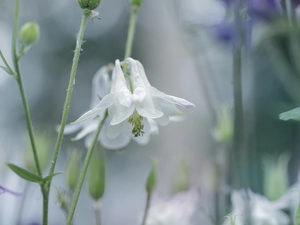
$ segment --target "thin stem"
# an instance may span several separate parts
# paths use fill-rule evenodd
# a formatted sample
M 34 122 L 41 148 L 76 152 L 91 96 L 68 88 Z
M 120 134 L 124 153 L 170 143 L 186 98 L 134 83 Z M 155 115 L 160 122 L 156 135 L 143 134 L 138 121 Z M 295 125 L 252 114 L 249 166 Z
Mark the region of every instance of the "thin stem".
M 107 109 L 106 112 L 103 118 L 100 122 L 94 136 L 90 147 L 87 153 L 82 170 L 77 183 L 70 209 L 66 224 L 69 225 L 71 224 L 76 208 L 77 204 L 80 194 L 83 184 L 84 180 L 89 164 L 94 148 L 98 139 L 99 134 L 106 119 L 108 115 Z
M 148 215 L 149 208 L 150 206 L 151 194 L 147 194 L 146 206 L 145 209 L 144 216 L 142 221 L 142 225 L 146 225 L 146 223 Z
M 13 56 L 13 61 L 16 73 L 16 77 L 19 88 L 20 93 L 24 110 L 25 114 L 26 122 L 30 140 L 31 144 L 37 172 L 39 176 L 42 176 L 42 173 L 40 165 L 38 159 L 37 151 L 35 142 L 31 119 L 30 114 L 30 112 L 24 88 L 22 78 L 20 71 L 18 61 L 17 46 L 17 42 L 18 22 L 19 2 L 19 0 L 16 0 L 15 13 L 14 19 L 13 40 L 12 46 Z
M 70 76 L 65 103 L 64 104 L 63 113 L 61 121 L 59 133 L 57 139 L 55 146 L 53 158 L 49 174 L 50 175 L 54 172 L 59 152 L 62 142 L 64 130 L 67 122 L 70 104 L 73 91 L 73 89 L 75 82 L 74 83 L 79 60 L 81 48 L 83 42 L 83 38 L 86 26 L 87 21 L 90 14 L 90 10 L 85 9 L 83 12 L 82 19 L 79 31 L 77 38 L 76 47 L 74 54 L 72 67 L 71 70 Z
M 95 217 L 96 223 L 96 225 L 101 225 L 100 212 L 100 199 L 99 201 L 95 201 L 93 206 L 94 210 Z
M 136 25 L 136 22 L 137 10 L 133 8 L 131 11 L 131 13 L 130 17 L 128 33 L 126 45 L 125 55 L 124 57 L 125 59 L 131 56 L 132 50 L 132 48 L 134 37 Z
M 48 212 L 49 196 L 49 191 L 48 187 L 47 187 L 44 185 L 41 186 L 43 197 L 43 225 L 47 225 L 48 223 Z
M 60 149 L 62 142 L 64 130 L 67 122 L 70 104 L 74 85 L 75 83 L 75 77 L 77 69 L 80 53 L 83 40 L 84 33 L 87 21 L 90 14 L 90 10 L 84 8 L 80 27 L 77 37 L 76 47 L 74 53 L 73 62 L 70 74 L 70 76 L 66 98 L 64 105 L 63 113 L 59 132 L 55 146 L 54 153 L 51 166 L 49 173 L 49 175 L 53 174 L 55 169 L 56 164 Z M 44 210 L 43 221 L 43 225 L 47 225 L 48 217 L 48 208 L 49 196 L 52 179 L 44 185 L 42 187 L 44 201 L 43 208 L 44 206 L 43 212 Z
M 0 56 L 5 65 L 8 69 L 10 73 L 11 74 L 16 78 L 17 78 L 14 72 L 11 67 L 10 67 L 3 54 L 1 50 L 0 51 Z

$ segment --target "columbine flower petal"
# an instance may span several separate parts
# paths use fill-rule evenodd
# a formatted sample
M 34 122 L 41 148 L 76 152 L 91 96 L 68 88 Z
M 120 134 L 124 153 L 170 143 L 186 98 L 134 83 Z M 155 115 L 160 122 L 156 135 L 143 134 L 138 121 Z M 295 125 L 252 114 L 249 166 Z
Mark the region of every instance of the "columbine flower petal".
M 93 132 L 97 129 L 98 123 L 89 123 L 87 126 L 83 127 L 83 129 L 71 140 L 78 140 L 83 138 L 89 134 Z
M 98 115 L 102 115 L 106 109 L 112 105 L 113 105 L 113 95 L 109 94 L 108 94 L 91 110 L 85 113 L 78 119 L 74 122 L 71 124 L 75 124 L 88 119 L 92 119 L 96 117 Z

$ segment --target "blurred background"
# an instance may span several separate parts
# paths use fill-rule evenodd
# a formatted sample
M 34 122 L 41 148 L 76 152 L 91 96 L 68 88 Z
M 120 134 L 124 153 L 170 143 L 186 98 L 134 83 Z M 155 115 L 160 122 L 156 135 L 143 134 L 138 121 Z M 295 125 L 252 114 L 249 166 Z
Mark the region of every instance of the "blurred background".
M 233 107 L 232 76 L 232 47 L 230 43 L 221 41 L 214 34 L 213 25 L 222 22 L 226 15 L 226 8 L 219 0 L 145 0 L 139 11 L 132 57 L 143 64 L 149 80 L 154 87 L 168 94 L 184 98 L 194 103 L 196 107 L 184 111 L 185 120 L 160 127 L 159 135 L 152 136 L 149 144 L 144 147 L 132 142 L 123 151 L 107 151 L 107 185 L 102 204 L 101 216 L 104 224 L 116 225 L 123 224 L 137 224 L 144 210 L 146 198 L 145 182 L 151 167 L 153 157 L 159 158 L 157 192 L 167 197 L 172 196 L 178 169 L 183 157 L 187 161 L 190 173 L 190 186 L 199 189 L 200 207 L 211 213 L 214 209 L 214 194 L 216 182 L 216 164 L 224 149 L 217 144 L 213 135 L 218 113 L 224 107 Z M 72 61 L 76 38 L 81 18 L 81 10 L 76 0 L 59 0 L 45 1 L 26 0 L 20 2 L 20 25 L 30 21 L 37 21 L 41 28 L 41 35 L 39 40 L 21 60 L 21 67 L 31 112 L 35 133 L 47 131 L 54 147 L 56 134 L 55 128 L 60 122 Z M 255 38 L 251 53 L 244 53 L 247 59 L 243 65 L 243 94 L 246 134 L 246 145 L 251 149 L 248 160 L 250 166 L 248 171 L 249 185 L 253 191 L 263 193 L 262 158 L 266 155 L 278 155 L 286 150 L 291 157 L 289 172 L 290 184 L 297 180 L 299 154 L 296 150 L 299 144 L 296 138 L 300 129 L 293 123 L 285 123 L 278 120 L 279 113 L 297 106 L 297 101 L 287 91 L 278 77 L 283 71 L 275 68 L 265 47 L 269 39 L 261 38 L 266 32 L 263 24 L 254 33 Z M 100 67 L 118 59 L 122 60 L 124 56 L 130 10 L 129 0 L 102 0 L 97 10 L 101 19 L 88 22 L 73 94 L 68 122 L 73 121 L 89 109 L 91 94 L 91 84 L 93 76 Z M 5 162 L 11 162 L 23 166 L 27 138 L 25 119 L 17 85 L 14 79 L 0 70 L 0 184 L 17 192 L 23 192 L 27 185 L 29 190 L 25 203 L 26 207 L 22 215 L 22 222 L 27 225 L 34 221 L 41 221 L 42 196 L 37 185 L 26 183 L 6 168 Z M 10 64 L 14 3 L 10 0 L 0 0 L 0 47 Z M 2 194 L 0 198 L 0 224 L 14 224 L 22 199 L 14 196 Z M 92 201 L 87 192 L 86 184 L 80 198 L 74 220 L 76 224 L 93 224 L 93 216 Z M 78 148 L 83 154 L 86 150 L 82 140 L 74 142 L 70 140 L 75 134 L 65 136 L 56 171 L 64 171 L 69 148 Z M 53 189 L 50 199 L 50 224 L 64 224 L 65 214 L 59 209 Z M 271 37 L 280 48 L 286 49 L 284 32 Z M 54 177 L 53 187 L 65 188 L 64 175 Z M 196 216 L 199 224 L 209 224 L 207 216 L 199 209 Z

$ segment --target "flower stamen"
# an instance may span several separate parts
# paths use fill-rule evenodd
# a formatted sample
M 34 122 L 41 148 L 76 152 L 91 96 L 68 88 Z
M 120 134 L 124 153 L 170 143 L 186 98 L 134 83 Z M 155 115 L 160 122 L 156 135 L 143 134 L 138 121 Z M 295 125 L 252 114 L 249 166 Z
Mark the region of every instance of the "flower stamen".
M 142 123 L 143 117 L 139 115 L 137 111 L 135 110 L 133 114 L 129 117 L 128 122 L 133 125 L 132 133 L 134 137 L 136 137 L 143 136 L 144 132 L 143 130 L 144 128 L 144 124 Z

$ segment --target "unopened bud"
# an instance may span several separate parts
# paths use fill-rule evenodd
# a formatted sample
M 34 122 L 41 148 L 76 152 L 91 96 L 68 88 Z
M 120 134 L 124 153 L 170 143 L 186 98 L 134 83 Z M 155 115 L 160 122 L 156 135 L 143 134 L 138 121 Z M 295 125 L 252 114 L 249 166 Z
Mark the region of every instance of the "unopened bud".
M 146 184 L 146 190 L 148 195 L 152 195 L 151 194 L 153 191 L 156 185 L 156 181 L 157 165 L 157 160 L 154 159 L 153 162 L 151 171 L 147 179 Z
M 21 27 L 20 32 L 20 37 L 21 41 L 24 46 L 29 46 L 33 44 L 33 43 L 37 41 L 40 35 L 40 29 L 38 23 L 34 22 L 27 22 Z
M 70 193 L 68 193 L 65 189 L 58 187 L 54 188 L 56 189 L 56 195 L 57 203 L 58 203 L 60 208 L 68 215 L 69 209 L 69 205 L 71 201 L 71 197 Z
M 94 10 L 95 9 L 99 6 L 101 0 L 78 0 L 78 2 L 81 8 L 84 9 Z
M 69 160 L 67 164 L 66 173 L 66 179 L 68 186 L 71 190 L 74 190 L 76 186 L 77 182 L 80 172 L 80 162 L 81 152 L 78 150 L 72 149 L 70 152 L 69 156 Z
M 216 140 L 217 141 L 221 144 L 227 144 L 231 142 L 233 137 L 233 126 L 232 113 L 230 108 L 226 107 L 222 109 L 218 116 L 217 126 L 216 127 L 213 132 L 213 135 Z
M 93 199 L 97 201 L 98 200 L 102 197 L 105 191 L 105 183 L 106 177 L 105 160 L 104 149 L 99 145 L 95 150 L 94 154 L 92 158 L 89 166 L 90 171 L 89 176 L 89 193 Z
M 47 132 L 36 132 L 35 137 L 35 141 L 38 159 L 40 166 L 42 170 L 46 169 L 46 168 L 49 163 L 51 159 L 50 155 L 52 146 L 51 135 Z M 33 153 L 32 148 L 30 141 L 26 142 L 26 147 L 24 155 L 25 164 L 26 168 L 30 170 L 30 171 L 37 172 Z
M 176 174 L 175 174 L 176 176 L 174 181 L 174 185 L 175 193 L 188 190 L 190 185 L 190 178 L 189 167 L 186 159 L 184 158 L 182 158 L 180 162 L 180 164 Z
M 133 8 L 133 9 L 138 10 L 143 2 L 143 0 L 131 0 L 131 4 Z

